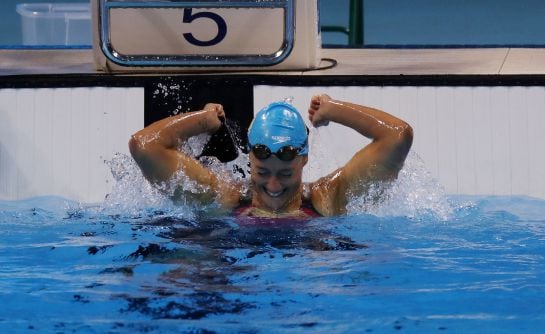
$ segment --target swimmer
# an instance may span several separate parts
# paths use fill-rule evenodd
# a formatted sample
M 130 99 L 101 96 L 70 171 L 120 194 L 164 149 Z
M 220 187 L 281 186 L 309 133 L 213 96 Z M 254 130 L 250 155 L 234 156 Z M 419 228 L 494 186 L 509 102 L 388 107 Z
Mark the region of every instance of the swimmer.
M 331 216 L 345 214 L 349 196 L 361 196 L 366 194 L 370 186 L 376 182 L 395 180 L 412 145 L 413 131 L 409 124 L 385 112 L 373 108 L 332 99 L 325 94 L 312 97 L 308 110 L 309 120 L 314 127 L 327 126 L 331 121 L 351 128 L 373 141 L 360 150 L 342 167 L 308 184 L 302 182 L 303 169 L 308 161 L 308 130 L 299 112 L 290 104 L 283 102 L 272 103 L 258 112 L 248 130 L 250 173 L 250 187 L 238 183 L 228 182 L 215 172 L 205 167 L 194 158 L 179 150 L 180 145 L 191 137 L 204 133 L 213 133 L 219 129 L 225 116 L 222 104 L 207 103 L 203 110 L 185 113 L 158 121 L 135 133 L 129 141 L 130 152 L 145 176 L 153 184 L 161 184 L 172 179 L 180 169 L 191 180 L 202 186 L 205 190 L 198 194 L 190 194 L 180 185 L 172 197 L 190 196 L 202 205 L 217 203 L 223 213 L 233 213 L 237 215 L 280 218 L 287 217 Z

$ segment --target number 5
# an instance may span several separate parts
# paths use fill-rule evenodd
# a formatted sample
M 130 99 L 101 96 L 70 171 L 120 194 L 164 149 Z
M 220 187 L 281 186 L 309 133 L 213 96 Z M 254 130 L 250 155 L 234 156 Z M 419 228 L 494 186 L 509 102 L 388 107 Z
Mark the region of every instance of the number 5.
M 213 20 L 216 24 L 218 28 L 218 32 L 216 36 L 210 40 L 204 41 L 198 39 L 194 37 L 192 33 L 183 33 L 184 38 L 190 43 L 197 46 L 212 46 L 217 44 L 221 42 L 225 37 L 227 33 L 227 26 L 225 21 L 222 17 L 217 14 L 210 12 L 200 12 L 192 15 L 192 8 L 184 8 L 183 23 L 190 23 L 197 19 L 202 18 L 207 18 Z

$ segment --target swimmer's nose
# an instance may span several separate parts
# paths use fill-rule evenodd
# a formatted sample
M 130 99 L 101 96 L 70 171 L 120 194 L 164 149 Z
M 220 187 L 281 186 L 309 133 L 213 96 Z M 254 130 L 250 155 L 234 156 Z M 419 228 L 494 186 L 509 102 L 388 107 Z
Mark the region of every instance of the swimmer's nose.
M 270 177 L 266 185 L 267 186 L 267 190 L 271 192 L 276 192 L 281 191 L 283 187 L 282 186 L 279 181 L 276 177 Z

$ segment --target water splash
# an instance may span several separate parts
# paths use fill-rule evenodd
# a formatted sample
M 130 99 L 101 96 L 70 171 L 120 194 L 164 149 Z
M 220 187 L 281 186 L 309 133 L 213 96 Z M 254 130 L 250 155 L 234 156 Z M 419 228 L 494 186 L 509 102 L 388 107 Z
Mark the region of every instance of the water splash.
M 213 203 L 209 206 L 197 205 L 193 198 L 208 192 L 209 187 L 200 184 L 188 177 L 183 170 L 179 170 L 169 181 L 154 185 L 147 181 L 133 158 L 125 154 L 116 153 L 112 159 L 105 162 L 110 169 L 115 182 L 112 190 L 107 196 L 99 209 L 106 212 L 117 213 L 121 212 L 128 216 L 143 216 L 150 210 L 169 214 L 178 218 L 193 219 L 201 212 L 217 208 L 217 203 Z M 224 182 L 243 183 L 243 193 L 248 191 L 247 183 L 249 172 L 248 167 L 249 163 L 247 155 L 239 151 L 238 157 L 234 160 L 224 164 L 214 157 L 202 157 L 197 160 L 221 178 Z M 186 142 L 182 143 L 179 149 L 186 154 L 197 159 L 211 135 L 203 134 L 189 138 Z
M 189 138 L 185 143 L 183 143 L 180 149 L 188 155 L 198 159 L 200 163 L 217 174 L 221 176 L 221 178 L 227 182 L 245 182 L 249 177 L 249 156 L 242 151 L 242 140 L 236 136 L 238 129 L 236 129 L 236 124 L 226 120 L 225 126 L 230 128 L 230 133 L 234 142 L 234 147 L 237 151 L 237 156 L 234 160 L 226 162 L 221 162 L 216 157 L 210 156 L 205 156 L 199 157 L 205 146 L 210 139 L 210 135 L 204 134 Z
M 412 218 L 426 216 L 430 215 L 443 221 L 447 220 L 452 217 L 455 209 L 449 201 L 444 189 L 435 178 L 434 179 L 426 168 L 421 158 L 414 152 L 410 152 L 403 168 L 395 181 L 386 184 L 377 182 L 371 186 L 369 192 L 365 195 L 352 198 L 347 207 L 348 214 L 355 214 L 363 212 L 378 216 L 404 216 Z
M 210 134 L 204 133 L 188 138 L 187 141 L 183 142 L 180 147 L 181 151 L 193 157 L 198 156 L 202 151 L 207 142 L 210 138 Z
M 293 96 L 287 96 L 289 97 L 285 97 L 283 100 L 283 102 L 290 104 L 293 104 L 294 98 Z
M 112 190 L 106 197 L 99 209 L 105 212 L 109 212 L 117 214 L 121 212 L 129 216 L 139 216 L 148 209 L 153 208 L 157 210 L 166 210 L 180 216 L 191 216 L 191 212 L 182 207 L 176 207 L 164 192 L 164 188 L 155 186 L 149 183 L 144 177 L 141 171 L 134 160 L 130 156 L 120 153 L 116 153 L 112 159 L 105 162 L 110 169 L 115 181 Z
M 312 126 L 309 129 L 309 145 L 310 147 L 309 160 L 303 174 L 303 180 L 306 182 L 312 182 L 316 180 L 320 177 L 332 172 L 341 166 L 341 162 L 337 159 L 336 155 L 331 152 L 327 146 L 322 144 L 324 138 L 332 138 L 334 135 L 329 127 L 320 127 L 316 128 Z
M 171 114 L 176 115 L 182 112 L 191 111 L 190 104 L 192 100 L 192 96 L 190 96 L 189 91 L 193 83 L 190 81 L 178 80 L 167 76 L 157 83 L 156 88 L 152 94 L 152 98 L 160 100 L 161 102 L 157 101 L 154 103 L 159 103 L 166 107 L 172 107 Z M 175 105 L 171 105 L 172 101 Z

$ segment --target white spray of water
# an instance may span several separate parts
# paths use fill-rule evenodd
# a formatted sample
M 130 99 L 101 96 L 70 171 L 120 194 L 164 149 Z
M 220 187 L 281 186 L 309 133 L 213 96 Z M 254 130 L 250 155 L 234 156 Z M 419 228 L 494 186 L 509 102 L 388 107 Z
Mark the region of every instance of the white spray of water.
M 403 216 L 412 218 L 427 215 L 431 215 L 440 220 L 448 220 L 453 214 L 454 209 L 448 200 L 443 187 L 434 179 L 426 168 L 420 157 L 414 152 L 410 152 L 403 168 L 400 172 L 397 179 L 387 184 L 377 182 L 371 186 L 367 194 L 357 197 L 353 197 L 349 202 L 347 209 L 349 214 L 359 213 L 364 212 L 378 216 Z
M 442 220 L 448 220 L 452 215 L 454 209 L 448 200 L 441 185 L 432 177 L 416 153 L 410 153 L 403 168 L 400 172 L 397 180 L 387 185 L 377 183 L 371 186 L 368 193 L 350 200 L 347 207 L 348 214 L 368 213 L 378 216 L 396 216 L 417 217 L 425 215 L 431 215 Z M 181 196 L 174 204 L 170 198 L 176 189 L 187 194 L 199 194 L 207 191 L 207 187 L 197 184 L 180 171 L 169 181 L 159 186 L 150 184 L 143 176 L 139 168 L 131 157 L 121 154 L 116 154 L 113 159 L 107 162 L 116 181 L 112 191 L 101 206 L 105 209 L 134 216 L 141 215 L 143 211 L 153 209 L 165 211 L 174 216 L 190 219 L 194 218 L 196 211 L 203 210 L 203 207 L 195 207 L 190 200 Z M 248 155 L 240 154 L 236 160 L 224 164 L 213 158 L 201 158 L 201 163 L 223 177 L 226 182 L 234 182 L 247 181 L 249 177 L 246 170 L 244 176 L 242 172 L 237 173 L 237 169 L 244 169 L 248 163 Z M 202 141 L 192 148 L 196 150 Z
M 191 218 L 193 213 L 181 206 L 175 206 L 165 193 L 165 187 L 158 187 L 151 184 L 146 180 L 133 158 L 124 154 L 116 153 L 112 159 L 106 162 L 112 173 L 115 182 L 111 191 L 107 196 L 101 206 L 102 211 L 114 213 L 121 213 L 127 216 L 139 216 L 149 209 L 153 209 L 170 212 L 181 217 Z
M 309 136 L 309 142 L 310 150 L 309 159 L 305 169 L 303 177 L 305 181 L 310 182 L 317 180 L 320 177 L 332 172 L 341 166 L 342 164 L 337 158 L 337 152 L 331 152 L 327 146 L 322 144 L 323 137 L 329 138 L 333 135 L 328 127 L 321 127 L 319 128 L 309 127 L 310 131 Z
M 249 178 L 249 169 L 248 171 L 249 160 L 248 155 L 244 154 L 236 144 L 235 146 L 238 152 L 238 156 L 234 160 L 224 163 L 220 162 L 216 157 L 212 157 L 204 156 L 199 158 L 199 160 L 203 165 L 222 177 L 220 178 L 226 182 L 243 182 L 244 180 Z M 185 153 L 193 157 L 199 156 L 207 142 L 210 140 L 210 135 L 206 134 L 203 134 L 189 138 L 181 147 L 181 150 Z M 231 133 L 235 133 L 232 129 Z
M 188 219 L 194 219 L 197 213 L 207 209 L 213 209 L 217 204 L 212 204 L 209 208 L 198 206 L 191 200 L 192 196 L 209 192 L 209 187 L 198 183 L 187 176 L 183 170 L 179 170 L 170 180 L 158 185 L 153 185 L 146 180 L 133 158 L 124 154 L 118 153 L 110 160 L 105 162 L 109 167 L 115 181 L 112 191 L 101 205 L 102 210 L 114 213 L 122 213 L 127 216 L 140 216 L 151 209 L 157 211 L 167 212 L 171 216 Z M 221 163 L 216 157 L 202 157 L 198 160 L 206 167 L 215 172 L 225 182 L 240 182 L 247 183 L 248 175 L 246 168 L 248 161 L 248 156 L 240 152 L 236 160 L 226 163 Z M 209 139 L 210 135 L 204 134 L 190 138 L 180 146 L 180 150 L 193 157 L 198 156 Z M 176 197 L 175 202 L 170 198 Z
M 294 97 L 292 96 L 287 96 L 289 97 L 285 97 L 283 100 L 283 102 L 291 104 L 293 104 L 294 100 Z

